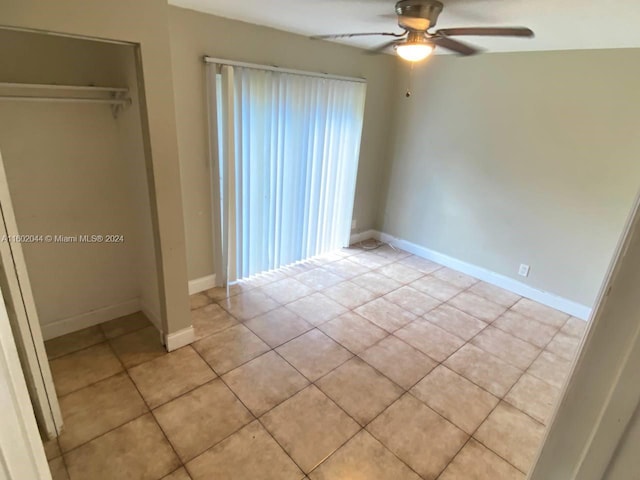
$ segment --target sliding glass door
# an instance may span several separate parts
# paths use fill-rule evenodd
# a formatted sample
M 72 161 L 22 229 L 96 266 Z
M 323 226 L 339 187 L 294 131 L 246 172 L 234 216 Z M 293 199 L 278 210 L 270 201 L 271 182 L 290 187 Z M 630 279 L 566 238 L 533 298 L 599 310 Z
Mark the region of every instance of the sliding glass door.
M 217 139 L 217 148 L 211 148 L 218 163 L 213 166 L 216 171 L 214 203 L 219 199 L 219 256 L 229 261 L 224 274 L 230 282 L 348 245 L 355 189 L 366 88 L 363 82 L 336 79 L 243 67 L 222 66 L 218 75 L 211 75 L 210 88 L 216 87 L 216 95 L 209 95 L 215 110 L 210 116 L 216 125 L 211 132 Z

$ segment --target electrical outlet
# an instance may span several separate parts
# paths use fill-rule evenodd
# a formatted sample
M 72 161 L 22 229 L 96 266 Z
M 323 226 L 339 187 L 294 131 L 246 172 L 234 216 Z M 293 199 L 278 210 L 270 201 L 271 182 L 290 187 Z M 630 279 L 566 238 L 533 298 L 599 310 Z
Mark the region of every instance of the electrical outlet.
M 521 276 L 527 277 L 529 273 L 530 269 L 530 266 L 525 264 L 521 264 L 519 268 L 518 274 Z
M 351 225 L 351 230 L 355 230 L 357 227 L 357 220 L 355 219 L 353 219 Z

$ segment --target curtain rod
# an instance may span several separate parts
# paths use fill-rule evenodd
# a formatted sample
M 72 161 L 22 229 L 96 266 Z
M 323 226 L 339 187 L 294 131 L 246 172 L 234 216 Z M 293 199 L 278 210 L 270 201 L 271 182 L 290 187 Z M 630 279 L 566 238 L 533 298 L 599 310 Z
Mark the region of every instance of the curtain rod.
M 206 56 L 202 57 L 205 64 L 216 64 L 241 67 L 258 69 L 278 72 L 291 74 L 324 78 L 362 83 L 366 83 L 366 79 L 362 78 L 335 75 L 323 73 L 299 70 L 282 68 L 275 66 L 234 61 Z

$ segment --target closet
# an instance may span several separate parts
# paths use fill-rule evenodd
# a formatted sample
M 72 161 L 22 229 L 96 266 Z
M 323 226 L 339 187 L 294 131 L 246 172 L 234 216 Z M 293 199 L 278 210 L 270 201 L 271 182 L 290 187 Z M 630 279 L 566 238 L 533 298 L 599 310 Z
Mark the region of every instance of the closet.
M 160 329 L 160 300 L 155 241 L 148 147 L 145 138 L 136 46 L 132 45 L 57 36 L 42 33 L 0 29 L 0 155 L 4 172 L 1 205 L 4 221 L 2 269 L 4 277 L 2 288 L 13 316 L 12 326 L 19 345 L 32 396 L 41 396 L 52 381 L 41 342 L 141 310 Z M 39 419 L 48 436 L 55 434 L 49 412 L 39 412 Z M 25 317 L 32 323 L 36 317 L 41 335 L 28 329 Z M 16 271 L 18 282 L 11 283 L 11 271 Z M 22 258 L 27 271 L 20 271 Z

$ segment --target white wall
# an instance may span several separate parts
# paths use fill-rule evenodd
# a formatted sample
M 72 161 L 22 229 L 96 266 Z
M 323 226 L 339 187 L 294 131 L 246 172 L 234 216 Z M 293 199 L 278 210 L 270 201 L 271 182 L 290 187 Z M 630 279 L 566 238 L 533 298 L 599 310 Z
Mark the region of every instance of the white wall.
M 618 50 L 486 54 L 471 58 L 436 56 L 414 70 L 412 98 L 404 98 L 409 68 L 399 61 L 395 89 L 394 137 L 389 149 L 386 194 L 377 227 L 386 233 L 518 280 L 540 290 L 546 291 L 591 307 L 640 183 L 637 89 L 640 82 L 640 49 Z M 520 262 L 532 266 L 529 278 L 516 276 Z
M 219 58 L 348 76 L 367 78 L 367 93 L 354 212 L 360 230 L 367 230 L 374 226 L 379 205 L 383 166 L 389 129 L 388 115 L 392 107 L 391 98 L 394 70 L 394 58 L 387 56 L 371 56 L 363 54 L 362 50 L 322 41 L 314 41 L 302 36 L 170 6 L 169 16 L 175 97 L 183 197 L 189 280 L 193 280 L 213 273 L 210 183 L 203 55 L 207 54 Z
M 86 315 L 96 310 L 116 307 L 111 318 L 135 307 L 123 307 L 144 297 L 158 318 L 158 288 L 148 190 L 138 104 L 126 109 L 118 119 L 114 119 L 108 105 L 88 104 L 8 102 L 3 100 L 0 111 L 0 144 L 19 230 L 23 235 L 122 235 L 125 242 L 112 244 L 40 243 L 22 243 L 40 321 L 46 337 L 84 326 L 84 320 L 61 327 L 70 318 Z M 133 47 L 0 29 L 0 81 L 26 83 L 86 84 L 133 87 L 133 95 L 137 101 Z M 29 61 L 29 53 L 39 51 L 44 59 L 43 63 Z

